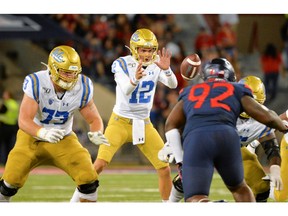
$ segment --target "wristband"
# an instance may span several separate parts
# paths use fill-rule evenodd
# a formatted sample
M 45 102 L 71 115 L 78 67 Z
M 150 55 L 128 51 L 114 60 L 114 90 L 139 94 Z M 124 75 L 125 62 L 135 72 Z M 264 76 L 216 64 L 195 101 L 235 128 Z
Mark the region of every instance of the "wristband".
M 288 119 L 288 108 L 286 111 L 286 116 Z
M 164 72 L 166 76 L 171 76 L 172 75 L 172 71 L 169 69 L 165 70 L 162 71 Z

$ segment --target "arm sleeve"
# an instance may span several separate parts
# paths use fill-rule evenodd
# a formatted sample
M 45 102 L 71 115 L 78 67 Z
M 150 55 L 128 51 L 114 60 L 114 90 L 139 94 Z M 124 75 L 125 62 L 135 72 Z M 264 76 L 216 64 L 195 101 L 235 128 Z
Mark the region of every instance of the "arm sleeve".
M 177 87 L 178 83 L 177 79 L 175 75 L 171 69 L 170 67 L 168 70 L 164 71 L 162 70 L 160 73 L 159 77 L 159 81 L 168 87 L 172 89 L 175 89 Z
M 127 95 L 131 94 L 137 86 L 138 84 L 139 83 L 134 81 L 135 85 L 133 85 L 129 76 L 128 70 L 125 61 L 122 59 L 120 58 L 113 62 L 112 67 L 112 73 L 114 73 L 114 77 L 115 81 L 120 87 L 123 93 L 124 91 L 125 95 Z
M 176 163 L 182 163 L 183 159 L 183 150 L 181 142 L 181 137 L 180 133 L 178 129 L 174 128 L 175 129 L 170 130 L 165 133 L 165 135 L 167 142 L 171 146 L 173 154 L 174 154 Z

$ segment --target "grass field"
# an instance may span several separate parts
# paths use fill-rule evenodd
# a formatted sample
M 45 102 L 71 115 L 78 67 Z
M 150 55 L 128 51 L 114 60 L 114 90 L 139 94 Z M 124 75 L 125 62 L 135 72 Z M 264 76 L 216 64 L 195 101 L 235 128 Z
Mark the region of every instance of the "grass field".
M 0 203 L 0 215 L 11 215 L 34 216 L 41 214 L 41 216 L 62 215 L 76 216 L 83 215 L 106 215 L 133 216 L 162 215 L 168 216 L 172 215 L 176 216 L 191 213 L 191 214 L 231 216 L 231 214 L 236 215 L 243 215 L 244 211 L 253 214 L 269 215 L 286 211 L 287 206 L 285 204 L 273 203 L 273 205 L 256 203 L 252 204 L 244 203 L 234 203 L 231 195 L 224 185 L 218 174 L 214 174 L 210 192 L 210 199 L 215 200 L 224 199 L 228 201 L 224 206 L 220 203 L 211 203 L 207 204 L 201 203 L 188 204 L 183 202 L 179 203 L 162 204 L 158 191 L 157 180 L 157 176 L 154 170 L 138 169 L 131 169 L 108 169 L 101 174 L 100 179 L 100 184 L 97 203 L 68 203 L 75 189 L 74 182 L 64 173 L 58 173 L 42 170 L 42 172 L 32 172 L 24 185 L 13 198 L 11 203 Z M 177 173 L 172 173 L 173 177 Z
M 100 177 L 100 185 L 98 195 L 98 202 L 162 202 L 158 191 L 158 180 L 156 172 L 154 170 L 136 169 L 131 170 L 123 169 L 115 169 L 109 170 L 103 172 Z M 16 202 L 69 202 L 75 188 L 74 182 L 64 173 L 53 174 L 53 172 L 47 172 L 47 175 L 45 171 L 40 174 L 31 173 L 23 188 L 21 188 L 11 201 Z M 224 185 L 218 174 L 215 172 L 210 193 L 210 198 L 214 200 L 223 199 L 230 201 L 234 201 L 231 195 Z M 177 173 L 172 173 L 173 178 Z

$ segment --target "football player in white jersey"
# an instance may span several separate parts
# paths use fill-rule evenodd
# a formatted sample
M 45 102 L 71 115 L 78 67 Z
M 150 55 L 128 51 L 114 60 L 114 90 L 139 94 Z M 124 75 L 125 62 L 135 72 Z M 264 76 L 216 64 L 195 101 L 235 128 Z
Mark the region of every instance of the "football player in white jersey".
M 274 130 L 248 116 L 246 113 L 242 113 L 237 121 L 237 128 L 240 138 L 242 146 L 241 150 L 244 169 L 244 176 L 245 180 L 252 190 L 255 196 L 257 202 L 266 202 L 268 198 L 274 191 L 278 195 L 274 197 L 280 197 L 279 193 L 282 193 L 283 185 L 280 170 L 281 158 L 279 152 L 279 146 L 275 135 Z M 182 149 L 172 149 L 170 145 L 166 143 L 164 148 L 159 153 L 159 159 L 171 162 L 175 158 L 180 174 L 176 175 L 173 180 L 173 185 L 171 194 L 168 201 L 175 202 L 179 202 L 183 197 L 183 191 L 181 177 Z M 238 81 L 247 85 L 252 89 L 254 98 L 261 104 L 264 104 L 266 97 L 264 84 L 262 83 L 261 79 L 255 76 L 248 76 Z M 270 168 L 270 177 L 266 178 L 266 174 L 255 153 L 255 149 L 260 143 L 266 153 Z M 283 199 L 273 199 L 277 201 L 283 201 Z M 288 155 L 286 157 L 288 160 Z
M 26 76 L 23 85 L 24 96 L 21 103 L 19 117 L 19 128 L 15 147 L 10 151 L 3 175 L 0 181 L 0 201 L 9 201 L 24 184 L 31 170 L 41 165 L 51 165 L 59 168 L 66 172 L 76 183 L 80 201 L 92 202 L 97 200 L 98 176 L 93 166 L 89 152 L 80 143 L 76 135 L 72 130 L 73 118 L 75 111 L 79 110 L 81 114 L 90 126 L 90 132 L 88 132 L 88 136 L 93 143 L 98 145 L 109 144 L 103 134 L 103 123 L 93 99 L 93 86 L 91 80 L 87 77 L 81 74 L 81 62 L 78 54 L 72 47 L 63 45 L 55 48 L 49 54 L 47 69 Z
M 270 194 L 270 198 L 274 199 L 274 200 L 279 202 L 288 201 L 288 156 L 288 134 L 286 134 L 282 137 L 280 145 L 281 167 L 281 169 L 280 171 L 283 183 L 283 190 L 278 191 L 278 190 L 271 191 Z M 288 110 L 285 111 L 285 112 L 279 115 L 282 120 L 284 120 L 286 125 L 288 125 Z
M 98 175 L 110 163 L 114 155 L 123 144 L 131 142 L 140 149 L 140 150 L 151 163 L 157 171 L 159 178 L 159 191 L 163 201 L 167 201 L 172 187 L 169 163 L 165 163 L 159 160 L 157 155 L 160 149 L 165 145 L 157 130 L 153 126 L 149 118 L 153 102 L 155 92 L 158 81 L 173 89 L 177 87 L 177 79 L 170 67 L 171 51 L 164 49 L 158 51 L 158 43 L 154 33 L 147 29 L 139 29 L 131 36 L 130 43 L 130 47 L 131 55 L 121 57 L 115 60 L 112 65 L 112 72 L 114 76 L 116 84 L 116 103 L 104 134 L 111 146 L 101 145 L 94 165 Z M 71 200 L 77 200 L 77 190 Z

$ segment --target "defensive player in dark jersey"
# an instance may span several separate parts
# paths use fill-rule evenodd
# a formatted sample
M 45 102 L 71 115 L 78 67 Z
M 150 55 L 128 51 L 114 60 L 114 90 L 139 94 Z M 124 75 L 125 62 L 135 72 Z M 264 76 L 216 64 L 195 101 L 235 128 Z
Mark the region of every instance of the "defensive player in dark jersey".
M 180 93 L 179 100 L 167 119 L 165 127 L 167 141 L 172 147 L 181 145 L 181 137 L 179 131 L 183 129 L 182 135 L 184 156 L 183 158 L 182 177 L 185 202 L 202 202 L 209 201 L 209 191 L 215 167 L 236 201 L 241 202 L 253 202 L 255 199 L 251 190 L 244 180 L 242 159 L 240 149 L 240 142 L 236 127 L 236 121 L 240 113 L 244 111 L 249 115 L 267 126 L 278 129 L 279 131 L 286 132 L 287 128 L 275 112 L 261 105 L 254 100 L 251 90 L 246 86 L 235 82 L 235 74 L 232 66 L 226 59 L 218 58 L 208 63 L 201 73 L 204 82 L 191 86 L 187 87 Z

